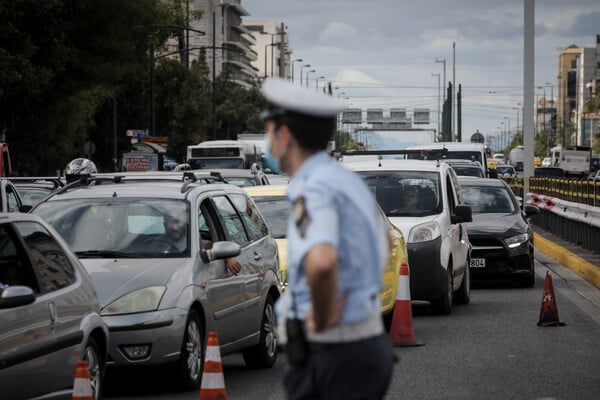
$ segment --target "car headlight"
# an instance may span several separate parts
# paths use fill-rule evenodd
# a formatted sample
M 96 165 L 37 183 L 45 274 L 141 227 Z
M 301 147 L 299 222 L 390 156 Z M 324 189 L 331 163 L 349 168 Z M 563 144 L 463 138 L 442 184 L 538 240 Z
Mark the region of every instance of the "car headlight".
M 530 236 L 526 233 L 522 234 L 505 239 L 504 241 L 508 248 L 515 248 L 520 246 L 528 241 L 529 237 Z
M 441 231 L 438 223 L 434 221 L 415 226 L 411 229 L 409 234 L 408 243 L 415 243 L 429 241 L 433 240 L 441 236 Z
M 108 315 L 134 313 L 152 311 L 157 309 L 166 288 L 165 286 L 153 286 L 137 290 L 124 295 L 107 306 L 102 310 L 101 315 Z

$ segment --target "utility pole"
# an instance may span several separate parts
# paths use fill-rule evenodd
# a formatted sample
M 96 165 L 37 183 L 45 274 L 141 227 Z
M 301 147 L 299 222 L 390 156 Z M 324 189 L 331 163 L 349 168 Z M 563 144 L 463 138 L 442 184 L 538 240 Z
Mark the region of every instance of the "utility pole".
M 456 97 L 456 47 L 455 42 L 453 42 L 453 90 L 452 94 L 453 100 L 451 103 L 452 109 L 451 117 L 452 141 L 454 141 L 454 137 L 456 133 L 456 115 L 455 117 L 456 107 L 455 105 Z
M 216 140 L 216 87 L 215 83 L 216 71 L 215 73 L 216 67 L 216 14 L 213 7 L 212 18 L 212 66 L 212 136 L 213 140 Z

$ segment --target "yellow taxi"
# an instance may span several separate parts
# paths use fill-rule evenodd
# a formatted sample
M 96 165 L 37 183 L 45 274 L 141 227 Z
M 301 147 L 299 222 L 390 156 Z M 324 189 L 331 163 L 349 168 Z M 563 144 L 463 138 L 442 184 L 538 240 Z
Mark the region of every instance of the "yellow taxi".
M 541 166 L 542 162 L 541 158 L 536 156 L 537 157 L 534 157 L 533 163 L 535 167 Z
M 291 208 L 286 196 L 287 185 L 265 185 L 263 186 L 252 186 L 244 188 L 254 201 L 263 215 L 278 246 L 279 254 L 279 259 L 283 282 L 286 283 L 287 273 L 287 266 L 286 262 L 287 248 L 286 232 L 288 219 Z M 408 265 L 408 260 L 405 240 L 401 231 L 392 224 L 379 207 L 377 208 L 386 222 L 392 241 L 391 253 L 382 275 L 383 285 L 380 295 L 382 305 L 381 311 L 389 328 L 396 297 L 400 267 L 403 263 Z
M 497 165 L 498 165 L 500 161 L 496 159 L 488 158 L 487 161 L 487 168 L 490 169 L 495 169 Z

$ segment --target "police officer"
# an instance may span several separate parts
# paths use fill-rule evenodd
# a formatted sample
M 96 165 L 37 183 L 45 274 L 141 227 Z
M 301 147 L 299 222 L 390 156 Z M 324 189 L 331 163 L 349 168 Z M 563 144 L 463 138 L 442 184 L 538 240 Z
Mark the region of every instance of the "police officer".
M 272 156 L 284 172 L 291 176 L 288 193 L 292 208 L 288 229 L 288 290 L 277 304 L 277 312 L 281 342 L 285 343 L 290 364 L 283 380 L 288 399 L 381 399 L 389 386 L 393 361 L 393 351 L 381 319 L 379 292 L 382 286 L 381 273 L 389 253 L 387 232 L 376 210 L 372 196 L 360 177 L 342 167 L 325 150 L 335 128 L 336 114 L 343 110 L 343 104 L 329 96 L 290 84 L 282 79 L 267 79 L 262 87 L 268 105 L 263 113 Z

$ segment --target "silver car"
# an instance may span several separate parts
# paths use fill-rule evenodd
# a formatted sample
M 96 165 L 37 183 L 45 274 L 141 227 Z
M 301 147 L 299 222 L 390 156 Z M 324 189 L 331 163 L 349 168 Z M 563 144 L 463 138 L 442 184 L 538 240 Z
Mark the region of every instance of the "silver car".
M 32 212 L 41 216 L 57 229 L 74 250 L 91 276 L 100 298 L 102 315 L 110 330 L 109 364 L 118 366 L 169 365 L 178 373 L 183 387 L 196 388 L 201 380 L 207 332 L 217 331 L 222 354 L 242 351 L 247 365 L 254 367 L 268 367 L 273 365 L 277 357 L 273 303 L 280 297 L 281 279 L 277 256 L 277 246 L 256 206 L 243 190 L 232 185 L 192 182 L 145 181 L 131 182 L 121 178 L 110 181 L 104 177 L 96 180 L 91 179 L 92 185 L 76 188 L 68 187 L 36 206 Z M 235 258 L 241 265 L 241 272 L 234 274 L 226 266 Z
M 87 360 L 90 380 L 95 400 L 99 398 L 102 387 L 102 378 L 107 356 L 108 330 L 100 315 L 100 306 L 90 278 L 76 257 L 56 232 L 37 216 L 19 213 L 2 213 L 0 217 L 0 397 L 4 399 L 55 398 L 71 398 L 77 360 Z

